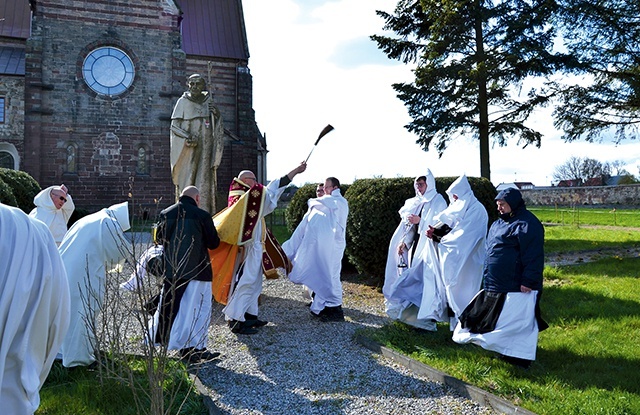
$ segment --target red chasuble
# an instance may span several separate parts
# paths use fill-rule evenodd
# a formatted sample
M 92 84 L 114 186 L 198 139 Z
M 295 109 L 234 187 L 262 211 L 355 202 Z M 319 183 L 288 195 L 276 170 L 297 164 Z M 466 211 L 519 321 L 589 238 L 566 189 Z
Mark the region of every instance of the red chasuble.
M 264 204 L 265 190 L 262 184 L 257 183 L 251 188 L 235 177 L 230 187 L 227 207 L 216 214 L 213 218 L 221 242 L 218 248 L 209 251 L 213 270 L 212 289 L 215 300 L 223 305 L 227 303 L 233 278 L 243 260 L 242 246 L 254 238 L 254 232 L 258 221 L 264 221 L 262 210 Z M 278 242 L 263 222 L 264 236 L 264 248 L 262 264 L 263 272 L 266 278 L 278 278 L 277 268 L 283 268 L 287 274 L 291 269 L 291 264 Z

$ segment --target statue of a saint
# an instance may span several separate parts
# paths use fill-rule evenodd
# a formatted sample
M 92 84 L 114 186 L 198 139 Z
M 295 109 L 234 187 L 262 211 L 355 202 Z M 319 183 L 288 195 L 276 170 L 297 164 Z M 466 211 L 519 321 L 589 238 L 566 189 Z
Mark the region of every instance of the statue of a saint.
M 207 210 L 212 216 L 216 211 L 215 204 L 216 182 L 216 172 L 221 161 L 223 150 L 224 129 L 220 112 L 214 105 L 212 95 L 206 90 L 206 83 L 203 77 L 198 74 L 190 75 L 187 81 L 188 90 L 179 98 L 174 108 L 171 118 L 171 166 L 172 180 L 176 188 L 176 200 L 184 188 L 191 185 L 198 187 L 200 191 L 200 208 Z

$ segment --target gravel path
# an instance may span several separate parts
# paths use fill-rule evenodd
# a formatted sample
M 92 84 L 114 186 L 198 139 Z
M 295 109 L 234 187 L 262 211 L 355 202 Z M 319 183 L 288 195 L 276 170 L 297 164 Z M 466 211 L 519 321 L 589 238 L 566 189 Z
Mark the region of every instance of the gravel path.
M 343 282 L 345 322 L 322 323 L 311 317 L 300 287 L 284 278 L 265 281 L 260 317 L 271 322 L 254 335 L 237 335 L 230 332 L 223 319 L 220 306 L 214 309 L 214 322 L 210 330 L 209 349 L 223 353 L 220 358 L 200 366 L 198 376 L 223 414 L 262 414 L 266 415 L 295 414 L 301 415 L 364 414 L 493 414 L 491 410 L 460 396 L 442 385 L 417 376 L 406 369 L 356 343 L 353 339 L 354 332 L 360 327 L 371 326 L 378 327 L 388 321 L 384 314 L 381 295 L 367 286 Z

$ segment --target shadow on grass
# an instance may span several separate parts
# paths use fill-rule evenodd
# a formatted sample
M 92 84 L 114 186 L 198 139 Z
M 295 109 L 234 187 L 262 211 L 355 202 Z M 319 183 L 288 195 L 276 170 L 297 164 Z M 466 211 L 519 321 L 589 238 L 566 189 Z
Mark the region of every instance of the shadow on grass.
M 560 389 L 584 390 L 594 388 L 621 394 L 640 395 L 640 372 L 629 369 L 640 367 L 640 358 L 635 357 L 627 358 L 608 356 L 596 356 L 578 353 L 565 349 L 550 350 L 538 347 L 537 358 L 533 365 L 527 370 L 512 366 L 500 360 L 497 354 L 472 344 L 460 345 L 451 340 L 451 334 L 446 324 L 439 325 L 437 332 L 424 332 L 396 322 L 379 329 L 363 329 L 360 334 L 403 354 L 505 398 L 517 402 L 514 398 L 522 393 L 522 385 L 536 384 L 543 390 L 561 385 Z M 528 394 L 535 395 L 539 393 L 526 386 Z M 514 386 L 507 385 L 514 382 Z
M 636 248 L 640 247 L 640 241 L 628 241 L 624 242 L 612 241 L 597 241 L 587 240 L 565 239 L 555 239 L 551 240 L 546 240 L 544 245 L 546 253 L 561 253 L 585 251 L 604 250 L 622 250 L 630 248 Z
M 543 318 L 552 326 L 560 322 L 569 321 L 581 322 L 594 319 L 598 319 L 615 320 L 633 315 L 637 316 L 640 312 L 640 307 L 638 301 L 628 300 L 622 300 L 592 293 L 579 287 L 565 287 L 550 287 L 545 289 L 541 299 L 541 306 Z M 571 308 L 566 307 L 567 304 L 572 304 Z
M 640 277 L 637 271 L 640 267 L 640 257 L 629 257 L 625 255 L 627 252 L 620 252 L 620 256 L 611 256 L 602 258 L 592 262 L 573 265 L 560 273 L 569 273 L 573 275 L 580 274 L 589 277 L 593 277 L 600 278 L 605 275 L 608 278 L 631 278 L 636 279 Z M 549 277 L 545 274 L 545 283 L 546 285 Z

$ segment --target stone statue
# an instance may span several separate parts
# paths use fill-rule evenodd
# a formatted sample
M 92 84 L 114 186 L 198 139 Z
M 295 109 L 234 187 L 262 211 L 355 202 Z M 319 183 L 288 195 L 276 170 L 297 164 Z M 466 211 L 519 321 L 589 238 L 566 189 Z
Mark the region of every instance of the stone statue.
M 176 200 L 185 187 L 192 185 L 200 188 L 200 207 L 213 215 L 215 213 L 216 173 L 221 161 L 223 150 L 224 129 L 220 112 L 214 105 L 212 95 L 206 90 L 206 82 L 200 74 L 192 74 L 187 81 L 188 91 L 184 92 L 175 105 L 171 118 L 171 173 L 176 192 Z

